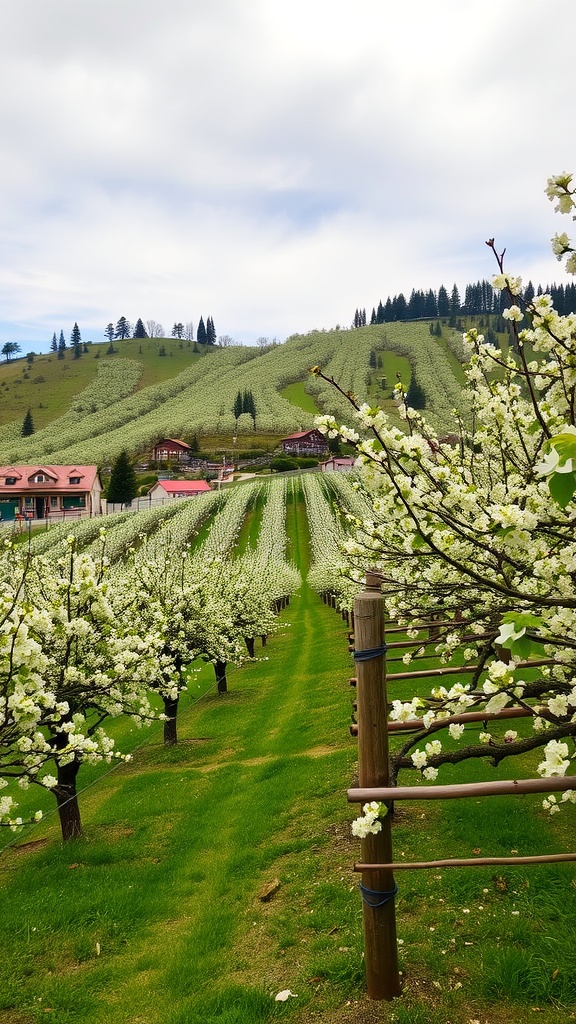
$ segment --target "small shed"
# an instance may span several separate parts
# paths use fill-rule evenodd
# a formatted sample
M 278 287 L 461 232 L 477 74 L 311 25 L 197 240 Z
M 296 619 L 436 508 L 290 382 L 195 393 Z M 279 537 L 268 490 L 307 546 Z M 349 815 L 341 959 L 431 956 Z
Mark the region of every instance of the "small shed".
M 353 469 L 355 462 L 355 458 L 350 456 L 340 456 L 336 457 L 333 457 L 321 463 L 320 467 L 323 472 L 345 472 Z
M 151 501 L 158 501 L 168 499 L 190 497 L 211 491 L 209 483 L 203 480 L 158 480 L 150 489 L 148 496 Z

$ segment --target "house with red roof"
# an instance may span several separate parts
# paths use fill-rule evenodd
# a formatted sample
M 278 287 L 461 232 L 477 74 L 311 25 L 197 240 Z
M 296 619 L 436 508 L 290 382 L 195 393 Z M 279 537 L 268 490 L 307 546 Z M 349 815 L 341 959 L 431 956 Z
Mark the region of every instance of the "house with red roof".
M 181 498 L 194 496 L 211 491 L 209 483 L 203 480 L 158 480 L 150 489 L 148 496 L 151 502 L 174 498 Z
M 309 430 L 297 432 L 290 435 L 282 440 L 282 446 L 283 452 L 287 454 L 302 455 L 325 454 L 328 449 L 326 438 L 318 429 L 314 428 Z
M 320 469 L 324 472 L 346 472 L 354 469 L 355 457 L 349 456 L 334 456 L 325 461 L 320 464 Z
M 157 442 L 153 449 L 153 459 L 158 462 L 172 461 L 187 461 L 193 455 L 191 446 L 182 441 L 170 438 L 166 438 Z
M 45 465 L 0 466 L 0 512 L 3 519 L 24 518 L 28 519 L 69 518 L 100 515 L 102 511 L 101 504 L 102 483 L 96 465 L 49 466 Z

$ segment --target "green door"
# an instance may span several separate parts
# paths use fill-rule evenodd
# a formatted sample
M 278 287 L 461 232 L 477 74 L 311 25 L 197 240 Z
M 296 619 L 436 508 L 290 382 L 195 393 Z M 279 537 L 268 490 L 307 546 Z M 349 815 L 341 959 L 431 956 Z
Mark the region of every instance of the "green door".
M 16 512 L 19 507 L 19 503 L 18 499 L 0 499 L 0 515 L 2 521 L 7 521 L 14 520 Z

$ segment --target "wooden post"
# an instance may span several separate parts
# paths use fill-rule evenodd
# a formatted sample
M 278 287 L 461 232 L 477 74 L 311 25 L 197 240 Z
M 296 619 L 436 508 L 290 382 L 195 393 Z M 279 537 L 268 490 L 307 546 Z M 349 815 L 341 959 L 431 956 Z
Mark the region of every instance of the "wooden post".
M 354 607 L 356 656 L 364 652 L 382 652 L 365 660 L 358 658 L 356 663 L 359 734 L 358 754 L 360 787 L 389 785 L 389 767 L 387 725 L 387 701 L 385 681 L 384 630 L 384 609 L 379 578 L 369 572 L 366 577 L 366 590 L 355 598 Z M 394 894 L 395 884 L 392 870 L 368 870 L 362 873 L 362 886 L 367 994 L 372 1000 L 392 999 L 400 994 L 400 981 L 398 969 Z M 362 861 L 370 864 L 392 862 L 391 815 L 386 815 L 382 822 L 382 832 L 362 839 Z

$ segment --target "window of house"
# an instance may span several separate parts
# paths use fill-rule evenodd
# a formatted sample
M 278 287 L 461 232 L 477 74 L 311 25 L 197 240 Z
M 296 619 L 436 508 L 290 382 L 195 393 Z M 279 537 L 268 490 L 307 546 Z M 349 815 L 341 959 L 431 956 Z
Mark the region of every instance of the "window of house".
M 15 485 L 16 483 L 16 478 L 14 477 L 6 477 L 5 481 L 6 485 Z
M 78 476 L 74 476 L 69 478 L 69 482 L 71 485 L 74 484 L 79 484 L 80 482 L 80 477 Z
M 34 477 L 33 482 L 37 483 L 41 483 L 45 482 L 46 478 L 43 474 L 38 474 Z
M 58 506 L 58 497 L 54 496 L 50 496 L 50 507 L 53 508 L 57 508 Z
M 31 497 L 25 497 L 25 504 L 26 508 L 30 508 L 33 507 L 35 498 Z

